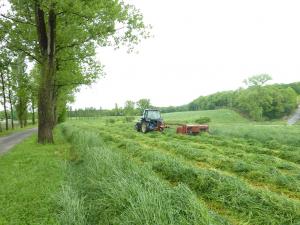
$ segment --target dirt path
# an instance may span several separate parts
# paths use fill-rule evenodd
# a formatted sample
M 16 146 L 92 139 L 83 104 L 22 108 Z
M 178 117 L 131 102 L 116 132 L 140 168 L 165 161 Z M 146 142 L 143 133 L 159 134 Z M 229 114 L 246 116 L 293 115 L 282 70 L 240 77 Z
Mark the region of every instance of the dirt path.
M 37 132 L 37 128 L 33 128 L 27 130 L 15 133 L 5 137 L 0 137 L 0 155 L 6 152 L 26 138 L 32 135 L 32 134 Z
M 288 120 L 288 124 L 291 125 L 295 124 L 299 119 L 300 121 L 300 104 L 298 108 L 292 117 Z

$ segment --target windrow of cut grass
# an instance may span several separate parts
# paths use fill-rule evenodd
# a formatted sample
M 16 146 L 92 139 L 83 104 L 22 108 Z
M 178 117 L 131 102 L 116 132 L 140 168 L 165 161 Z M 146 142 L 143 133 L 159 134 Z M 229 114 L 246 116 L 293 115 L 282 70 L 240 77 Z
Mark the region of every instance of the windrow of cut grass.
M 129 224 L 138 224 L 142 225 L 147 224 L 159 224 L 163 225 L 168 224 L 199 224 L 229 224 L 226 220 L 214 213 L 208 210 L 205 206 L 186 185 L 182 184 L 173 187 L 166 182 L 161 180 L 150 168 L 139 161 L 127 156 L 121 152 L 116 152 L 112 151 L 111 147 L 104 144 L 98 134 L 93 131 L 65 124 L 61 128 L 65 136 L 73 147 L 71 160 L 68 167 L 69 180 L 62 189 L 60 200 L 61 206 L 60 218 L 61 224 L 67 225 L 76 224 L 120 224 L 124 225 Z
M 299 140 L 300 127 L 298 126 L 279 125 L 275 124 L 274 125 L 270 124 L 267 125 L 263 124 L 253 124 L 249 123 L 239 124 L 231 123 L 233 124 L 212 124 L 210 131 L 215 135 L 226 137 L 236 137 L 240 138 L 257 140 L 261 142 L 261 143 L 265 143 L 266 148 L 271 145 L 287 145 L 300 148 L 300 138 Z
M 212 145 L 195 141 L 196 137 L 182 136 L 177 135 L 172 138 L 177 141 L 170 141 L 170 135 L 162 135 L 159 133 L 154 133 L 150 135 L 141 135 L 137 133 L 133 133 L 126 131 L 130 128 L 125 124 L 117 124 L 117 125 L 104 128 L 110 133 L 122 135 L 120 138 L 138 139 L 139 143 L 140 143 L 174 152 L 181 155 L 190 160 L 207 165 L 206 167 L 215 168 L 221 171 L 227 171 L 251 181 L 251 183 L 257 186 L 267 186 L 267 188 L 278 193 L 283 193 L 294 198 L 300 199 L 300 183 L 299 179 L 300 169 L 296 164 L 271 156 L 265 155 L 258 155 L 254 153 L 248 153 L 238 149 L 227 146 L 219 148 Z
M 115 134 L 104 126 L 98 125 L 101 128 L 99 132 L 101 135 L 110 146 L 115 146 L 115 150 L 120 153 L 124 152 L 133 158 L 136 158 L 152 168 L 156 172 L 167 180 L 172 183 L 184 183 L 197 193 L 198 197 L 203 199 L 208 205 L 213 204 L 219 205 L 224 210 L 230 210 L 229 214 L 251 224 L 296 224 L 300 222 L 300 205 L 298 201 L 294 201 L 278 195 L 271 192 L 258 189 L 253 189 L 241 180 L 235 177 L 221 173 L 212 169 L 198 167 L 178 155 L 142 144 L 140 138 L 136 138 L 131 140 Z
M 192 136 L 179 136 L 175 134 L 174 129 L 171 129 L 171 131 L 166 133 L 169 136 L 180 139 L 184 139 L 190 141 L 199 141 L 212 144 L 215 146 L 219 146 L 224 147 L 228 146 L 233 147 L 237 149 L 242 149 L 246 151 L 255 153 L 259 154 L 263 154 L 275 156 L 289 161 L 294 162 L 300 164 L 300 146 L 296 146 L 283 144 L 273 139 L 266 141 L 260 141 L 254 138 L 243 138 L 232 136 L 225 136 L 219 135 L 221 136 L 215 135 L 212 131 L 211 135 L 202 135 L 194 137 Z M 298 137 L 294 134 L 291 134 L 293 139 Z

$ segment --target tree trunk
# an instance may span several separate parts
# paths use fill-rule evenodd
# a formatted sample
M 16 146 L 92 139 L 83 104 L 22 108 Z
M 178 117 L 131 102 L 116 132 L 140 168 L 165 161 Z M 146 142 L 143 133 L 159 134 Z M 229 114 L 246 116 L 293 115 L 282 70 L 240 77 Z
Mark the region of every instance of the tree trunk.
M 53 143 L 53 135 L 52 131 L 54 126 L 54 120 L 53 95 L 53 85 L 54 81 L 53 78 L 54 68 L 47 59 L 44 66 L 43 64 L 42 67 L 42 77 L 39 90 L 38 101 L 38 114 L 39 118 L 38 123 L 38 142 L 41 143 Z
M 35 125 L 35 108 L 34 103 L 35 105 L 34 98 L 33 96 L 31 100 L 32 114 L 32 124 Z
M 24 127 L 22 118 L 19 119 L 19 124 L 20 128 L 23 128 Z
M 6 100 L 5 87 L 4 75 L 1 72 L 0 76 L 1 74 L 2 91 L 3 95 L 3 103 L 5 118 L 5 127 L 7 131 L 9 129 L 8 124 L 8 116 L 6 104 Z
M 24 127 L 26 127 L 28 125 L 28 121 L 27 108 L 25 112 L 24 110 L 24 120 L 23 118 L 24 123 Z
M 13 110 L 12 97 L 12 93 L 10 88 L 9 90 L 9 101 L 10 105 L 11 117 L 11 126 L 13 130 L 14 128 L 14 114 Z
M 38 3 L 36 1 L 36 7 L 35 12 L 36 16 L 37 32 L 38 36 L 41 55 L 41 76 L 38 93 L 38 142 L 42 144 L 49 143 L 53 143 L 54 114 L 54 101 L 53 97 L 55 72 L 56 72 L 55 59 L 56 29 L 56 17 L 54 9 L 54 4 L 50 5 L 48 20 L 48 32 L 47 32 L 45 20 L 45 14 Z

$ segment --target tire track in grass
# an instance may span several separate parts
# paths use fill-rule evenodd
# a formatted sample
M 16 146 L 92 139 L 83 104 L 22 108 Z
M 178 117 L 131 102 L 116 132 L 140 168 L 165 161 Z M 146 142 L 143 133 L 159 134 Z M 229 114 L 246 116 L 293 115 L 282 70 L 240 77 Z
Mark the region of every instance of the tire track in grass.
M 140 156 L 145 162 L 149 163 L 156 172 L 164 174 L 166 179 L 176 182 L 176 178 L 179 182 L 183 182 L 189 185 L 194 191 L 207 200 L 212 200 L 221 203 L 223 207 L 227 207 L 237 212 L 242 217 L 254 224 L 293 224 L 286 221 L 298 222 L 300 216 L 294 210 L 299 207 L 297 204 L 282 198 L 260 191 L 249 189 L 247 185 L 244 184 L 235 178 L 221 175 L 215 172 L 197 169 L 194 169 L 180 158 L 173 159 L 168 155 L 156 152 L 152 149 L 151 151 L 146 151 Z M 201 182 L 201 176 L 203 176 L 202 184 L 197 184 L 194 180 L 188 180 L 185 176 L 181 176 L 178 170 L 169 165 L 163 163 L 168 163 L 167 159 L 171 160 L 172 163 L 183 170 L 186 176 L 196 176 L 197 181 Z M 117 135 L 105 134 L 109 136 L 107 141 L 111 141 L 111 143 L 115 143 Z M 212 196 L 208 193 L 210 188 L 218 188 L 215 191 L 216 196 Z M 124 146 L 118 146 L 126 151 L 126 141 L 122 141 Z M 137 148 L 137 143 L 132 143 L 131 148 Z M 160 166 L 167 166 L 164 171 L 159 169 Z M 223 182 L 228 186 L 229 190 L 223 188 Z M 229 196 L 226 196 L 223 191 L 228 192 Z M 127 150 L 131 152 L 135 150 Z M 197 174 L 199 174 L 200 178 L 198 178 Z M 236 199 L 235 195 L 239 195 Z M 161 158 L 164 157 L 165 161 Z M 140 148 L 139 151 L 143 151 Z M 203 187 L 205 190 L 203 193 Z

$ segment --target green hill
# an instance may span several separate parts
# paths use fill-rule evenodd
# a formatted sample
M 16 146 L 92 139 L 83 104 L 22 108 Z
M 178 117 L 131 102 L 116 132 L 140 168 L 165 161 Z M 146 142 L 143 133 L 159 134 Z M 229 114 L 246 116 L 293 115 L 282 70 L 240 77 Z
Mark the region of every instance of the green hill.
M 195 111 L 193 111 L 167 113 L 163 114 L 163 118 L 164 118 L 166 122 L 182 122 L 193 123 L 198 119 L 201 117 L 208 117 L 210 118 L 212 123 L 243 123 L 248 122 L 250 121 L 246 119 L 236 112 L 232 110 L 226 109 L 220 109 L 216 110 Z

